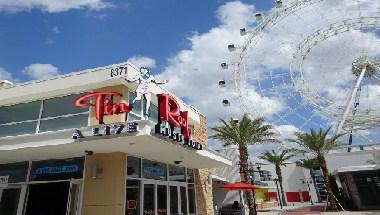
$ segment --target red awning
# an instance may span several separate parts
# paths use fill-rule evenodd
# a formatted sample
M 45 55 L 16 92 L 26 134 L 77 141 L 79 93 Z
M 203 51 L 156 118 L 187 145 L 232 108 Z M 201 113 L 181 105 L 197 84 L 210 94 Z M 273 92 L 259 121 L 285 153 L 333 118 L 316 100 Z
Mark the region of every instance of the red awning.
M 229 183 L 224 185 L 224 190 L 228 191 L 241 190 L 250 190 L 259 188 L 259 186 L 250 184 L 248 183 L 240 182 L 237 182 L 233 183 Z

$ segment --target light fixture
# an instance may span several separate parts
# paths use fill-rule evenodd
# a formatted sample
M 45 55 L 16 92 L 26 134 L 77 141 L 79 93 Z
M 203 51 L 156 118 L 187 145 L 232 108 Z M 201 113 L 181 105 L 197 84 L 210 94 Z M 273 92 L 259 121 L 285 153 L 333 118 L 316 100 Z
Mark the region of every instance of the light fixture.
M 91 177 L 94 179 L 96 179 L 100 173 L 101 174 L 103 171 L 103 169 L 99 167 L 100 166 L 96 163 L 92 165 L 91 172 Z
M 241 28 L 240 31 L 240 35 L 243 36 L 247 34 L 247 32 L 245 28 Z
M 222 63 L 221 64 L 221 68 L 224 69 L 228 69 L 228 64 L 224 62 Z
M 209 185 L 212 184 L 212 176 L 210 174 L 207 179 L 208 179 L 208 183 Z
M 284 5 L 283 4 L 282 0 L 276 0 L 275 4 L 276 2 L 276 8 L 280 8 Z
M 230 104 L 229 100 L 226 99 L 222 101 L 223 105 L 225 106 L 229 106 Z
M 228 49 L 231 53 L 232 52 L 236 50 L 236 46 L 234 44 L 230 44 L 229 46 L 228 44 Z
M 226 81 L 224 80 L 219 80 L 219 86 L 221 87 L 225 87 L 226 85 Z
M 260 13 L 256 13 L 255 16 L 257 22 L 261 22 L 262 20 L 262 14 Z

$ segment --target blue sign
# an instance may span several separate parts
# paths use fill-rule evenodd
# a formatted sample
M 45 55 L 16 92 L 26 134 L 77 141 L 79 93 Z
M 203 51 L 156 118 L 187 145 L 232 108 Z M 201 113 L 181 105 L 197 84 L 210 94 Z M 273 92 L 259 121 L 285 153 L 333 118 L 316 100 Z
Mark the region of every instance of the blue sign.
M 144 167 L 143 169 L 144 173 L 151 175 L 160 176 L 165 176 L 165 174 L 163 170 L 159 168 L 151 167 Z
M 79 166 L 75 164 L 73 165 L 61 166 L 43 167 L 38 168 L 35 170 L 35 174 L 38 175 L 56 174 L 60 174 L 71 173 L 77 172 L 79 170 Z

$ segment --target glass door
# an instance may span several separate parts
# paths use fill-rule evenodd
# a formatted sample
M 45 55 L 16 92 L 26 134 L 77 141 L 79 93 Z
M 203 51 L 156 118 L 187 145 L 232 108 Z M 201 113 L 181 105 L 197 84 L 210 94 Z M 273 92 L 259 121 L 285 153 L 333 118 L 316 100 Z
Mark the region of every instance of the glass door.
M 81 180 L 76 180 L 74 179 L 70 181 L 70 183 L 69 196 L 67 206 L 67 215 L 78 215 L 80 210 L 81 184 Z
M 170 215 L 187 215 L 188 213 L 188 201 L 187 188 L 186 184 L 180 183 L 169 183 L 169 191 L 170 197 L 169 195 L 170 209 Z
M 21 186 L 10 186 L 6 187 L 0 187 L 0 214 L 3 215 L 18 215 L 18 213 L 21 213 L 21 210 L 18 210 L 20 202 L 22 190 Z
M 142 211 L 142 215 L 167 215 L 168 213 L 168 200 L 167 202 L 168 196 L 167 183 L 163 182 L 143 182 L 142 185 L 142 206 L 143 204 Z

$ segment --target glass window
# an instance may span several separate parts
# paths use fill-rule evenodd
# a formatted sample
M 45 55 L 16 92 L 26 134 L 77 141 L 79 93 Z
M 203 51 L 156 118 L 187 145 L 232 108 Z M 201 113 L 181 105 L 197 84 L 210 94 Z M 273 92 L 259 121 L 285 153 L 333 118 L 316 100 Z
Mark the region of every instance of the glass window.
M 69 114 L 73 114 L 80 113 L 88 111 L 88 109 L 80 108 L 75 106 L 74 103 L 75 99 L 79 97 L 81 95 L 74 94 L 76 95 L 71 95 L 63 97 L 48 99 L 49 100 L 44 100 L 42 118 L 51 117 L 55 117 Z
M 143 200 L 144 198 L 143 205 L 143 215 L 154 215 L 155 213 L 155 189 L 153 184 L 145 184 L 144 187 L 144 193 Z
M 17 213 L 18 204 L 20 196 L 21 190 L 21 188 L 7 188 L 9 189 L 5 189 L 2 191 L 2 195 L 0 197 L 0 214 L 3 215 L 16 215 Z
M 179 205 L 178 198 L 178 191 L 177 186 L 170 186 L 170 192 L 169 190 L 170 194 L 170 214 L 178 214 L 179 210 L 178 212 L 178 203 Z
M 136 115 L 132 113 L 129 113 L 128 116 L 127 121 L 129 122 L 134 121 L 141 120 L 141 117 Z
M 129 104 L 131 104 L 133 106 L 132 111 L 134 113 L 138 115 L 141 115 L 141 100 L 137 101 L 133 104 L 133 100 L 136 96 L 136 93 L 134 92 L 129 92 Z
M 83 177 L 84 158 L 71 158 L 69 159 L 58 159 L 43 161 L 37 161 L 32 163 L 32 165 L 29 177 L 30 181 L 41 181 L 60 180 L 73 179 L 71 178 L 79 179 Z
M 194 183 L 195 179 L 194 181 L 194 173 L 193 169 L 189 169 L 188 167 L 187 172 L 187 182 L 190 183 Z
M 140 198 L 140 188 L 139 181 L 135 180 L 127 180 L 126 200 L 127 205 L 126 208 L 126 215 L 139 215 L 140 213 L 140 202 L 139 204 Z
M 189 206 L 189 213 L 191 214 L 195 214 L 196 209 L 195 196 L 195 188 L 194 184 L 188 184 L 188 190 Z
M 127 159 L 127 177 L 132 178 L 140 178 L 140 159 L 132 156 L 128 156 Z
M 46 120 L 41 120 L 40 125 L 39 132 L 54 131 L 66 129 L 86 127 L 88 124 L 88 114 L 79 114 L 81 115 L 76 115 L 68 117 L 63 117 Z
M 6 106 L 0 107 L 0 124 L 3 124 L 13 122 L 19 122 L 29 120 L 37 120 L 39 116 L 40 111 L 41 101 L 38 101 L 34 102 L 27 103 L 21 104 L 19 104 L 11 106 Z
M 186 168 L 177 166 L 171 165 L 169 165 L 169 181 L 174 181 L 185 182 L 185 169 Z
M 157 214 L 160 215 L 167 215 L 167 186 L 165 185 L 157 185 Z
M 29 163 L 27 162 L 23 162 L 19 163 L 5 164 L 0 164 L 0 176 L 9 176 L 8 183 L 13 183 L 24 182 L 26 181 L 29 165 Z
M 147 160 L 143 159 L 142 162 L 142 173 L 144 178 L 160 180 L 166 180 L 167 172 L 166 168 L 166 164 L 154 161 Z
M 37 121 L 32 121 L 34 122 L 25 122 L 9 125 L 0 125 L 0 137 L 11 136 L 15 136 L 25 134 L 34 134 L 36 133 Z
M 187 202 L 186 191 L 186 187 L 182 187 L 181 185 L 180 189 L 181 199 L 181 211 L 183 214 L 187 214 Z
M 158 110 L 157 106 L 156 106 L 152 104 L 150 107 L 149 112 L 149 120 L 155 123 L 158 123 Z

